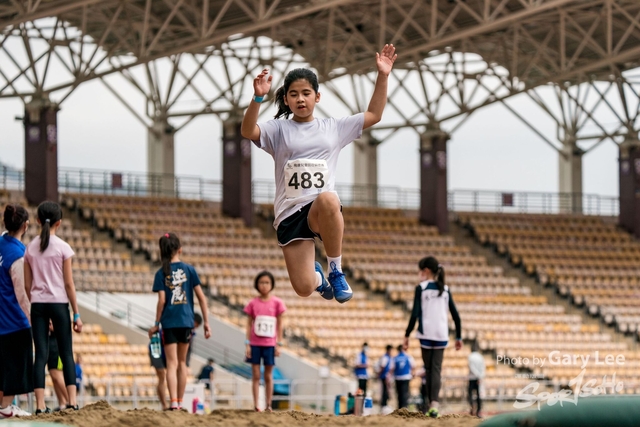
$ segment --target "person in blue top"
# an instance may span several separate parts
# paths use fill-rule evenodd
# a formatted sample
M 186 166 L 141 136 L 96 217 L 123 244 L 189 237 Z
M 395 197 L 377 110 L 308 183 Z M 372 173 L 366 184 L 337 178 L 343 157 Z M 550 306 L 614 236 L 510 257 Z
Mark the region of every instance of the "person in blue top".
M 455 349 L 459 351 L 462 347 L 461 334 L 461 321 L 449 288 L 445 284 L 445 274 L 444 269 L 434 257 L 426 257 L 419 261 L 419 275 L 422 282 L 416 286 L 411 316 L 405 334 L 403 348 L 408 350 L 409 344 L 408 338 L 414 329 L 417 321 L 418 329 L 416 336 L 420 341 L 424 365 L 427 396 L 429 403 L 428 415 L 435 418 L 439 417 L 438 406 L 438 399 L 441 383 L 441 372 L 444 350 L 447 346 L 449 337 L 448 312 L 450 312 L 455 325 L 456 333 Z
M 27 210 L 19 205 L 11 204 L 5 207 L 3 216 L 4 224 L 7 232 L 0 237 L 0 394 L 2 398 L 0 404 L 0 419 L 32 415 L 12 404 L 14 396 L 33 392 L 33 360 L 31 327 L 29 319 L 30 305 L 25 289 L 24 276 L 24 256 L 26 247 L 20 240 L 29 226 L 29 216 Z
M 158 293 L 158 300 L 155 325 L 149 330 L 149 337 L 156 333 L 161 325 L 163 330 L 164 350 L 166 358 L 166 377 L 171 403 L 170 410 L 177 410 L 181 409 L 187 379 L 188 369 L 186 362 L 187 354 L 194 324 L 194 302 L 193 293 L 197 295 L 204 322 L 204 335 L 207 340 L 211 334 L 208 318 L 207 300 L 202 290 L 199 277 L 194 267 L 180 260 L 182 249 L 179 238 L 174 233 L 166 233 L 159 239 L 160 255 L 162 266 L 155 275 L 153 291 Z
M 390 344 L 386 346 L 386 352 L 381 356 L 376 365 L 376 372 L 381 384 L 381 396 L 380 405 L 382 409 L 387 406 L 389 398 L 389 373 L 391 365 L 392 357 L 391 352 L 393 348 Z
M 76 357 L 75 365 L 76 379 L 76 385 L 77 393 L 80 394 L 82 389 L 83 375 L 82 362 L 82 358 L 81 354 L 77 354 Z
M 409 395 L 409 385 L 410 381 L 413 377 L 416 365 L 412 356 L 404 352 L 403 345 L 399 345 L 397 348 L 398 354 L 392 359 L 390 369 L 390 374 L 394 377 L 398 402 L 398 409 L 408 407 Z
M 362 346 L 362 350 L 356 357 L 354 365 L 355 366 L 354 371 L 355 375 L 358 380 L 358 388 L 362 390 L 363 394 L 366 395 L 367 388 L 367 384 L 369 376 L 368 372 L 369 362 L 367 353 L 368 351 L 368 345 L 366 341 Z

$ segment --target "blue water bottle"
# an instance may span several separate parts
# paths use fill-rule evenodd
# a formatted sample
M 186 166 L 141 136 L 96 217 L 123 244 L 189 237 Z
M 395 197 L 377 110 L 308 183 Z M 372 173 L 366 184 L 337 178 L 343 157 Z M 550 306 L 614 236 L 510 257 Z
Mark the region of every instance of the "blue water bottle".
M 340 414 L 341 397 L 343 397 L 340 395 L 336 395 L 335 401 L 334 404 L 334 415 L 339 416 Z

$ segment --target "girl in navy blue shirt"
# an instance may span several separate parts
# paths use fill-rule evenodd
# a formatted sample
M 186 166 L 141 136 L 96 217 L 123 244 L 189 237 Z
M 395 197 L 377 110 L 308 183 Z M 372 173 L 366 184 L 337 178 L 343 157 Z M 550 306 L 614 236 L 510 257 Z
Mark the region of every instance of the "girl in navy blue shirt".
M 160 238 L 159 243 L 162 266 L 155 275 L 153 291 L 158 293 L 158 300 L 155 325 L 149 330 L 149 338 L 158 331 L 161 324 L 163 330 L 164 350 L 166 358 L 166 377 L 171 403 L 170 410 L 176 410 L 181 409 L 187 378 L 188 368 L 186 362 L 190 339 L 194 325 L 194 292 L 198 298 L 204 322 L 204 331 L 206 340 L 210 337 L 210 330 L 206 297 L 202 291 L 199 277 L 194 267 L 181 261 L 180 257 L 182 250 L 179 238 L 174 233 L 167 233 Z

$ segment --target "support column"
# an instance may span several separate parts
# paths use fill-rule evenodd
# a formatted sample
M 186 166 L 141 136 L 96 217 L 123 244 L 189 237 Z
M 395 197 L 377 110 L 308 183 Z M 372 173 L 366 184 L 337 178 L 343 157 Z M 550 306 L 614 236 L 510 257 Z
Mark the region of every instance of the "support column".
M 440 131 L 430 131 L 421 135 L 420 144 L 420 183 L 421 201 L 419 215 L 420 221 L 428 225 L 437 226 L 441 234 L 448 232 L 449 221 L 448 216 L 447 173 L 447 143 L 449 135 Z
M 253 216 L 251 160 L 251 141 L 241 136 L 241 117 L 231 117 L 223 123 L 223 185 L 222 210 L 225 215 L 242 218 L 247 226 L 251 226 L 253 222 Z
M 639 238 L 640 238 L 640 142 L 637 136 L 628 139 L 619 146 L 620 151 L 619 162 L 619 184 L 620 202 L 619 224 L 623 229 Z
M 377 159 L 377 150 L 378 142 L 372 136 L 370 131 L 364 131 L 361 138 L 354 142 L 354 189 L 353 200 L 355 205 L 364 206 L 377 206 L 378 202 L 378 182 Z
M 25 196 L 29 204 L 36 205 L 46 200 L 58 202 L 57 143 L 57 114 L 59 107 L 46 99 L 35 99 L 25 106 L 24 124 L 25 128 Z
M 576 138 L 574 136 L 565 138 L 561 152 L 559 154 L 559 192 L 560 194 L 559 207 L 561 213 L 582 213 L 582 159 L 584 151 L 578 147 Z
M 175 130 L 168 122 L 167 118 L 157 118 L 148 132 L 148 144 L 147 148 L 148 158 L 148 170 L 149 186 L 148 191 L 152 194 L 173 197 L 176 195 L 175 176 L 175 159 L 174 140 Z

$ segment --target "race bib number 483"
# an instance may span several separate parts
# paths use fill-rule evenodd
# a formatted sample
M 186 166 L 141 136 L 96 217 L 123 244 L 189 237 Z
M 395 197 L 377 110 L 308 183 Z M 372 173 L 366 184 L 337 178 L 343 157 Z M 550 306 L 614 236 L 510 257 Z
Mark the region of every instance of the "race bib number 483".
M 285 166 L 285 178 L 286 198 L 290 199 L 322 192 L 326 187 L 329 176 L 326 160 L 310 159 L 289 160 Z

